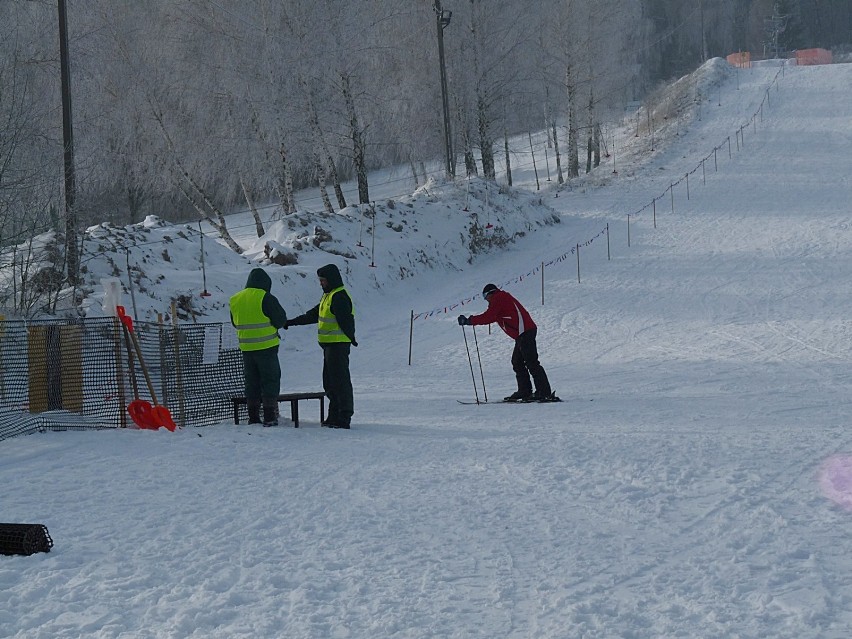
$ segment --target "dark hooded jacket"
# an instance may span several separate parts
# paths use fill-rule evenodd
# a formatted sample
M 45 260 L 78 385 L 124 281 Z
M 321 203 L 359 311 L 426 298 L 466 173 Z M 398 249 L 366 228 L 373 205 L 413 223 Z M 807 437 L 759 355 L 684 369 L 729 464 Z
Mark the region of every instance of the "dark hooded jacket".
M 266 293 L 262 299 L 261 311 L 268 317 L 273 327 L 278 328 L 284 328 L 287 324 L 287 317 L 285 311 L 276 297 L 270 293 L 272 284 L 270 276 L 261 268 L 254 268 L 250 273 L 246 282 L 245 289 L 253 288 L 262 290 Z M 233 315 L 231 315 L 231 321 L 233 325 Z
M 347 291 L 343 289 L 334 294 L 331 300 L 331 311 L 335 316 L 340 329 L 353 345 L 357 345 L 355 338 L 355 323 L 352 300 Z M 326 279 L 327 283 L 323 289 L 325 294 L 337 288 L 344 286 L 342 277 L 336 264 L 328 264 L 317 269 L 318 276 Z M 303 314 L 287 322 L 288 325 L 305 325 L 319 323 L 319 304 Z

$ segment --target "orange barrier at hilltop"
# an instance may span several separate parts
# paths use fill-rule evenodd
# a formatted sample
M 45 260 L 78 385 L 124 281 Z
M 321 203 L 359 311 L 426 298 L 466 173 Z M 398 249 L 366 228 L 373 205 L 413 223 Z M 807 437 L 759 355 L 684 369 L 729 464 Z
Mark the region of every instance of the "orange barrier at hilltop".
M 741 68 L 751 68 L 751 56 L 750 52 L 736 52 L 738 53 L 729 54 L 726 58 L 727 62 L 733 66 Z
M 831 64 L 833 60 L 831 51 L 820 48 L 813 48 L 807 49 L 796 50 L 795 57 L 797 64 L 801 66 L 812 65 Z
M 796 60 L 796 64 L 801 66 L 831 64 L 833 60 L 832 52 L 828 50 L 820 48 L 798 49 L 792 58 Z M 726 61 L 734 67 L 743 68 L 750 68 L 752 63 L 752 54 L 748 51 L 729 54 L 726 57 Z

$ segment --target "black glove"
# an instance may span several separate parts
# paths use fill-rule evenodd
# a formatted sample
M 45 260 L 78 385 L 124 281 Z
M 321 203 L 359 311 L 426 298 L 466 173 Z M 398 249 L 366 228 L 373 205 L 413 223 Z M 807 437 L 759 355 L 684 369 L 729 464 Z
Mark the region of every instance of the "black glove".
M 357 341 L 353 338 L 352 340 L 351 338 L 351 342 L 354 347 L 357 347 L 358 345 Z
M 468 317 L 467 317 L 463 315 L 459 315 L 458 318 L 458 323 L 460 326 L 469 325 L 470 322 Z
M 282 327 L 281 328 L 285 329 L 283 330 L 288 330 L 289 326 L 288 327 L 288 323 L 285 319 L 285 321 Z

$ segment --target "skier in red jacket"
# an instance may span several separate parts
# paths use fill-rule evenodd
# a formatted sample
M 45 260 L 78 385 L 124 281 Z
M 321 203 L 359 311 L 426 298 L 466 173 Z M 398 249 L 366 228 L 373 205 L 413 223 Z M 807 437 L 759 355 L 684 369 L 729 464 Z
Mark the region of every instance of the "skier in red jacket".
M 487 284 L 483 290 L 483 297 L 488 303 L 488 308 L 483 314 L 469 316 L 461 315 L 457 318 L 459 325 L 484 325 L 496 322 L 505 333 L 515 341 L 511 362 L 516 376 L 518 390 L 504 399 L 508 401 L 559 401 L 553 393 L 545 371 L 539 362 L 536 343 L 537 326 L 524 306 L 510 294 L 500 289 L 495 284 Z M 536 389 L 533 393 L 533 382 Z

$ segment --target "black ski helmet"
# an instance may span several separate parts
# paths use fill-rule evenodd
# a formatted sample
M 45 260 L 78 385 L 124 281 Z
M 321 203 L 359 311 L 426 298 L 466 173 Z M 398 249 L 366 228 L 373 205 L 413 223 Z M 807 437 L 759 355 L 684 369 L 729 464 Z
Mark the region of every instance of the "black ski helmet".
M 497 290 L 499 290 L 497 286 L 492 283 L 490 283 L 485 285 L 482 292 L 483 297 L 486 298 L 491 293 Z

